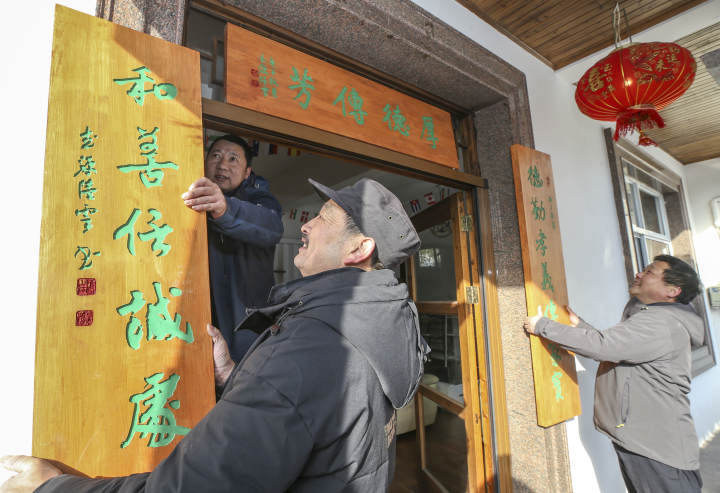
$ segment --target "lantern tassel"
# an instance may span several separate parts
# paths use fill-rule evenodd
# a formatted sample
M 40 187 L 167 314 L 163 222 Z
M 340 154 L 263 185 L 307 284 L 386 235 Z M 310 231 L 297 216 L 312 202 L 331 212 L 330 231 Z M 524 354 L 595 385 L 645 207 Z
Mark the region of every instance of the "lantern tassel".
M 664 121 L 655 108 L 649 105 L 642 105 L 646 107 L 638 108 L 631 108 L 618 114 L 616 122 L 616 129 L 614 135 L 614 140 L 617 141 L 620 136 L 624 137 L 635 131 L 641 132 L 644 130 L 656 128 L 663 128 L 665 125 Z

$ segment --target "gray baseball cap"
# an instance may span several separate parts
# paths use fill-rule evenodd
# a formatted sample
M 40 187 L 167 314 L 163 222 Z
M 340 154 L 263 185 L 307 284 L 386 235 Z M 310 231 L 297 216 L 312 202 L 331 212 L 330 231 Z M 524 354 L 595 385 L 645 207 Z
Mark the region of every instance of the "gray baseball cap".
M 375 180 L 364 178 L 351 185 L 338 190 L 334 190 L 311 179 L 307 179 L 323 200 L 332 200 L 336 203 L 346 212 L 365 235 L 374 239 L 379 259 L 387 268 L 394 268 L 416 252 L 420 246 L 420 239 L 411 221 L 398 198 L 386 188 Z

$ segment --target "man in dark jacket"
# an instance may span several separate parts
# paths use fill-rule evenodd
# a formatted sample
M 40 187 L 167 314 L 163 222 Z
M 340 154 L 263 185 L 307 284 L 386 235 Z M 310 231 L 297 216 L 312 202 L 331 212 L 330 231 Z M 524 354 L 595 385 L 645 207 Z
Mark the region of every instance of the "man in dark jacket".
M 596 428 L 611 439 L 615 448 L 624 480 L 630 493 L 682 492 L 687 493 L 700 493 L 702 482 L 699 472 L 699 447 L 688 399 L 691 380 L 691 346 L 700 346 L 705 338 L 703 321 L 688 304 L 699 292 L 698 276 L 690 266 L 676 257 L 661 254 L 642 272 L 638 273 L 629 291 L 633 297 L 625 308 L 621 322 L 603 331 L 596 330 L 570 310 L 571 328 L 538 315 L 526 319 L 524 326 L 528 332 L 541 336 L 583 356 L 600 361 L 595 383 L 594 421 Z
M 224 135 L 214 141 L 207 154 L 205 164 L 205 176 L 194 182 L 183 196 L 185 205 L 196 211 L 208 213 L 208 247 L 213 325 L 219 328 L 228 344 L 232 358 L 239 361 L 255 339 L 256 334 L 247 330 L 232 332 L 246 316 L 246 307 L 259 307 L 265 305 L 269 291 L 274 283 L 273 270 L 275 247 L 283 235 L 280 204 L 270 192 L 267 181 L 253 172 L 251 167 L 252 151 L 246 141 L 233 135 Z
M 427 347 L 420 335 L 417 311 L 404 284 L 399 284 L 390 268 L 402 262 L 420 247 L 418 236 L 397 198 L 376 181 L 362 180 L 352 186 L 336 191 L 311 181 L 319 195 L 327 200 L 318 216 L 301 227 L 303 242 L 294 262 L 304 277 L 273 288 L 268 307 L 252 310 L 242 327 L 266 328 L 237 366 L 223 359 L 223 338 L 215 337 L 216 382 L 226 387 L 219 402 L 152 472 L 119 478 L 91 479 L 62 474 L 45 460 L 28 457 L 3 457 L 4 465 L 20 473 L 5 484 L 21 492 L 42 484 L 37 492 L 257 492 L 379 492 L 388 490 L 394 470 L 396 411 L 412 399 L 421 377 Z

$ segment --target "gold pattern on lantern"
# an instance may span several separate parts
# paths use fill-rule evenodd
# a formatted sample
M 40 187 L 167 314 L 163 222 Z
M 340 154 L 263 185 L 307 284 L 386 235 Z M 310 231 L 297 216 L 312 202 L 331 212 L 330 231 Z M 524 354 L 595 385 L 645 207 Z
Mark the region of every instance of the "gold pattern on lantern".
M 604 87 L 604 83 L 599 73 L 598 69 L 595 67 L 590 71 L 589 78 L 589 82 L 590 88 L 592 92 L 596 92 Z

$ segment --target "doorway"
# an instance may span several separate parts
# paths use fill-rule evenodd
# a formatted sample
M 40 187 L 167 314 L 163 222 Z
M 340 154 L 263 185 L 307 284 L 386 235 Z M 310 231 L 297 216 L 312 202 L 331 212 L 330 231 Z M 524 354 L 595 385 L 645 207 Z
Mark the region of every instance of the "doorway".
M 410 419 L 414 434 L 398 435 L 398 463 L 393 492 L 414 491 L 442 492 L 493 491 L 493 471 L 492 445 L 487 383 L 484 374 L 485 355 L 480 314 L 481 292 L 478 285 L 476 239 L 473 231 L 474 216 L 470 192 L 460 190 L 412 217 L 412 221 L 421 238 L 422 248 L 406 263 L 408 284 L 419 313 L 422 334 L 432 349 L 425 366 L 425 373 L 410 412 L 399 410 L 397 432 L 402 433 L 404 420 Z M 407 467 L 412 461 L 415 468 L 414 479 Z
M 388 85 L 466 118 L 456 129 L 456 137 L 462 148 L 463 186 L 478 187 L 476 198 L 481 242 L 483 249 L 481 263 L 475 267 L 485 289 L 484 308 L 489 366 L 479 375 L 492 380 L 491 408 L 483 410 L 483 416 L 492 415 L 496 480 L 496 487 L 503 491 L 512 491 L 513 475 L 510 465 L 510 441 L 507 408 L 522 409 L 521 422 L 534 422 L 534 410 L 521 393 L 505 387 L 505 373 L 524 375 L 527 363 L 524 359 L 504 358 L 503 343 L 519 344 L 525 335 L 500 331 L 501 312 L 498 303 L 498 292 L 508 306 L 524 306 L 524 293 L 513 288 L 521 274 L 512 269 L 518 262 L 512 177 L 508 148 L 511 143 L 534 146 L 525 75 L 468 38 L 427 16 L 418 5 L 399 10 L 363 0 L 338 10 L 334 2 L 322 0 L 312 9 L 303 9 L 292 3 L 271 0 L 261 4 L 243 0 L 224 2 L 192 0 L 186 10 L 183 44 L 200 52 L 201 63 L 204 119 L 232 131 L 247 131 L 262 138 L 287 142 L 291 140 L 312 150 L 373 166 L 379 164 L 386 169 L 396 166 L 400 172 L 456 182 L 455 175 L 398 153 L 341 138 L 333 134 L 225 104 L 222 83 L 223 53 L 222 44 L 224 24 L 228 22 L 240 25 Z M 305 22 L 316 8 L 333 10 L 333 22 L 323 24 L 322 31 L 334 34 L 317 41 L 317 23 Z M 386 43 L 387 52 L 375 50 L 376 42 L 394 25 L 409 25 L 414 29 L 394 31 L 393 36 L 398 42 Z M 355 43 L 347 43 L 347 26 L 355 24 L 359 18 L 369 36 Z M 558 456 L 548 461 L 548 474 L 565 474 Z M 534 459 L 528 450 L 515 447 L 521 462 Z M 503 323 L 513 323 L 515 311 L 503 311 Z M 372 22 L 372 15 L 381 12 L 388 24 Z M 496 271 L 495 264 L 512 267 Z M 489 129 L 475 135 L 475 129 Z M 428 27 L 435 34 L 428 37 Z M 489 184 L 495 192 L 489 195 Z
M 421 250 L 395 272 L 399 280 L 408 284 L 412 296 L 418 307 L 422 333 L 433 350 L 425 367 L 425 376 L 415 401 L 398 412 L 398 449 L 395 480 L 390 491 L 484 491 L 492 478 L 492 441 L 490 437 L 490 414 L 482 402 L 482 395 L 487 401 L 487 389 L 481 386 L 484 364 L 484 348 L 477 345 L 482 339 L 482 326 L 479 308 L 481 290 L 477 289 L 477 252 L 471 192 L 315 153 L 284 143 L 259 140 L 257 136 L 240 134 L 254 148 L 253 170 L 269 182 L 271 191 L 281 203 L 284 234 L 276 249 L 274 267 L 275 283 L 280 284 L 301 277 L 293 263 L 300 241 L 300 227 L 316 215 L 323 203 L 306 180 L 310 177 L 332 188 L 340 188 L 363 178 L 374 178 L 397 195 L 419 232 L 422 243 Z M 206 129 L 206 145 L 223 132 Z M 424 426 L 417 428 L 415 422 L 423 422 Z M 425 403 L 419 411 L 418 401 Z

